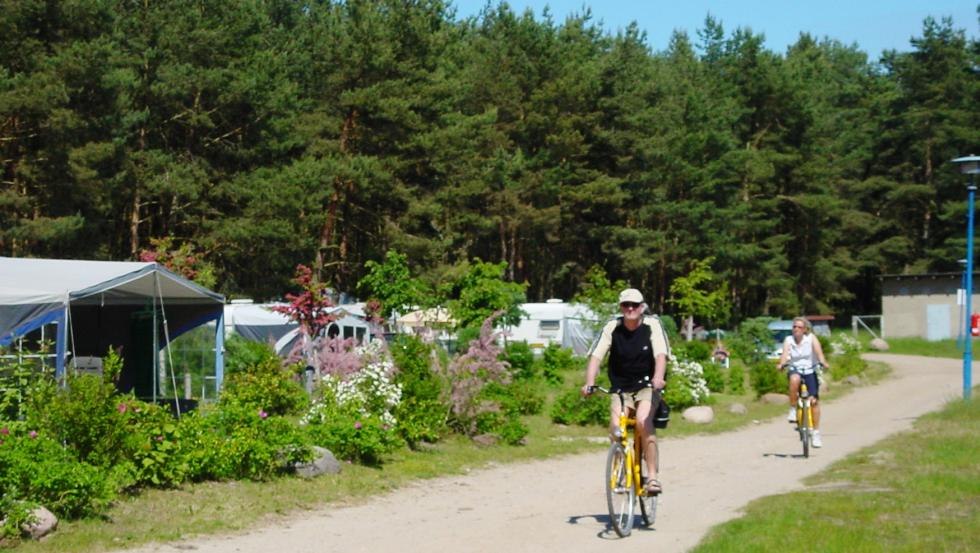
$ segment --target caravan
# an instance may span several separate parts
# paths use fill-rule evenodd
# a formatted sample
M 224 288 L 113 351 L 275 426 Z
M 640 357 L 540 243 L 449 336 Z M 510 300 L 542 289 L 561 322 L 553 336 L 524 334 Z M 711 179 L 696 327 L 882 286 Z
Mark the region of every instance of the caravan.
M 525 341 L 535 353 L 539 354 L 550 345 L 554 344 L 571 349 L 577 355 L 584 355 L 588 352 L 601 321 L 589 308 L 581 304 L 566 303 L 559 299 L 551 299 L 543 303 L 525 303 L 520 306 L 525 315 L 517 326 L 504 328 L 506 341 Z

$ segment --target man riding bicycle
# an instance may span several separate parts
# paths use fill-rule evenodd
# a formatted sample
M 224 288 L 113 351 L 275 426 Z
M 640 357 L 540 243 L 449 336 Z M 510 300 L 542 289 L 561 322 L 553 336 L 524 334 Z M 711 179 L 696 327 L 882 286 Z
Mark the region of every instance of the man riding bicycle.
M 796 408 L 801 382 L 805 383 L 812 399 L 813 429 L 812 445 L 815 449 L 823 446 L 819 428 L 820 415 L 819 398 L 819 380 L 817 372 L 817 363 L 826 368 L 829 367 L 823 353 L 819 339 L 812 333 L 809 321 L 803 317 L 795 317 L 792 324 L 792 334 L 785 338 L 779 364 L 780 369 L 786 369 L 789 383 L 790 408 L 787 418 L 789 422 L 796 422 Z
M 657 472 L 655 432 L 652 417 L 661 398 L 661 392 L 665 385 L 666 362 L 669 351 L 668 340 L 658 317 L 644 315 L 645 304 L 641 292 L 632 288 L 621 291 L 619 298 L 619 304 L 622 315 L 607 323 L 590 351 L 585 383 L 581 391 L 583 396 L 590 395 L 599 371 L 602 359 L 609 353 L 609 376 L 612 387 L 631 393 L 624 394 L 626 408 L 635 410 L 637 438 L 643 446 L 643 456 L 647 466 L 649 476 L 646 485 L 647 494 L 656 494 L 662 491 Z M 621 407 L 618 395 L 610 395 L 610 426 L 613 434 L 617 430 Z

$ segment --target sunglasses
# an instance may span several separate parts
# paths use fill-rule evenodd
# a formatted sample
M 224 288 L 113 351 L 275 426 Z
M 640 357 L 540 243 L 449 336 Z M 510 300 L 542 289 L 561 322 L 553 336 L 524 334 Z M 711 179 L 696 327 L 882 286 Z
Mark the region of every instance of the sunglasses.
M 620 305 L 621 308 L 631 309 L 635 309 L 639 307 L 641 305 L 640 303 L 632 302 L 622 302 Z
M 798 328 L 801 329 L 805 329 L 805 326 L 799 325 L 793 325 L 792 329 L 793 327 L 794 329 Z

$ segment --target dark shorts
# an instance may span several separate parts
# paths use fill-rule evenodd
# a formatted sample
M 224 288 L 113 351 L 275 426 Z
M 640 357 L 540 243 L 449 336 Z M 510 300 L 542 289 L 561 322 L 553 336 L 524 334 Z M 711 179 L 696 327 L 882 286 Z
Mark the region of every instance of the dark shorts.
M 819 398 L 819 380 L 816 372 L 812 372 L 808 374 L 802 374 L 792 369 L 790 369 L 787 374 L 788 378 L 793 374 L 797 374 L 801 376 L 801 380 L 807 387 L 810 396 Z

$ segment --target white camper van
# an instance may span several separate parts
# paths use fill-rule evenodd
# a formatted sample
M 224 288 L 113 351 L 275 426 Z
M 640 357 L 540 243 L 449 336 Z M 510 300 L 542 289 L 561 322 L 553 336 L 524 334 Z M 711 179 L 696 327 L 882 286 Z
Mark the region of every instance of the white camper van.
M 551 299 L 543 303 L 525 303 L 520 306 L 525 315 L 517 326 L 505 327 L 506 341 L 525 341 L 537 355 L 552 343 L 572 349 L 576 355 L 583 355 L 587 353 L 593 341 L 598 318 L 589 308 L 581 304 L 566 303 L 559 299 Z

